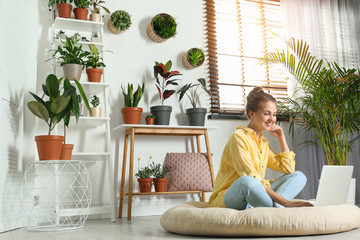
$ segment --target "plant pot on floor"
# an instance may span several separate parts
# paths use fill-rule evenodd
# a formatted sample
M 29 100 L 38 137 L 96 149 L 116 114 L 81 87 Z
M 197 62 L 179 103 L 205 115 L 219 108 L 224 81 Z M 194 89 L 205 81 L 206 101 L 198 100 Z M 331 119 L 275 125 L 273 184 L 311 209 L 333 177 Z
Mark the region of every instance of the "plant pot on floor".
M 88 16 L 88 9 L 84 8 L 76 8 L 72 11 L 74 11 L 75 19 L 83 20 L 87 20 Z
M 59 17 L 66 18 L 70 18 L 71 16 L 72 5 L 65 3 L 61 3 L 56 5 Z
M 74 146 L 73 144 L 63 144 L 62 146 L 61 157 L 60 155 L 60 160 L 71 160 L 72 156 L 72 153 Z
M 207 109 L 205 108 L 188 108 L 190 109 L 186 109 L 186 113 L 188 118 L 189 126 L 204 126 L 205 124 L 205 119 L 207 111 Z
M 91 14 L 90 15 L 90 20 L 96 22 L 101 22 L 101 15 L 98 13 L 93 13 Z
M 168 178 L 158 178 L 156 179 L 155 180 L 155 191 L 158 192 L 166 192 L 166 190 Z
M 141 118 L 142 113 L 143 109 L 139 107 L 126 107 L 121 109 L 123 120 L 124 124 L 140 124 Z
M 80 81 L 81 77 L 82 70 L 83 66 L 79 64 L 64 64 L 63 67 L 64 77 L 68 78 L 70 80 L 76 79 L 76 80 Z
M 139 184 L 139 186 L 140 192 L 151 192 L 152 185 L 153 181 L 153 178 L 138 178 L 137 180 Z
M 102 77 L 103 70 L 99 68 L 88 68 L 86 71 L 88 77 L 88 81 L 91 82 L 100 82 L 101 80 L 101 75 Z
M 92 107 L 91 110 L 90 116 L 93 117 L 101 117 L 101 108 L 99 107 Z
M 39 156 L 39 160 L 59 160 L 61 155 L 62 148 L 62 144 L 64 139 L 64 136 L 56 135 L 42 135 L 40 136 L 35 136 L 35 139 L 37 146 Z
M 154 106 L 150 108 L 151 114 L 155 116 L 155 125 L 169 125 L 171 112 L 172 112 L 172 107 L 170 106 L 158 105 L 160 106 Z

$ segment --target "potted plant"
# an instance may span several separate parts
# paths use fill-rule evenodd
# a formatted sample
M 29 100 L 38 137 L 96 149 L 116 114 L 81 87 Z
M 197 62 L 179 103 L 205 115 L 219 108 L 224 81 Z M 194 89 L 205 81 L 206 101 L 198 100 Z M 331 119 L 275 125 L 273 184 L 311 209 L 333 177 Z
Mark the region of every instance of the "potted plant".
M 154 178 L 153 180 L 152 176 L 153 172 L 149 165 L 150 159 L 151 161 L 152 156 L 150 156 L 148 163 L 148 165 L 140 169 L 139 166 L 140 158 L 138 158 L 138 172 L 134 175 L 138 178 L 137 180 L 139 184 L 140 193 L 141 192 L 151 192 L 151 189 Z
M 192 126 L 204 126 L 206 113 L 207 113 L 207 109 L 205 108 L 199 108 L 198 105 L 200 103 L 200 99 L 199 98 L 201 94 L 206 93 L 211 97 L 213 101 L 216 101 L 213 97 L 211 93 L 207 88 L 205 79 L 204 78 L 200 78 L 196 80 L 200 83 L 195 84 L 189 83 L 190 84 L 185 84 L 178 92 L 179 96 L 179 100 L 180 102 L 185 95 L 189 98 L 189 99 L 192 105 L 192 108 L 186 109 L 186 113 L 188 117 L 189 125 Z M 198 93 L 199 86 L 203 91 L 200 93 Z
M 74 2 L 72 1 L 74 0 L 49 0 L 48 2 L 48 6 L 51 7 L 52 7 L 55 5 L 56 5 L 59 17 L 66 18 L 70 18 L 71 16 L 72 5 L 70 3 Z
M 90 52 L 83 50 L 81 45 L 77 46 L 79 39 L 72 40 L 71 38 L 66 37 L 66 42 L 61 41 L 63 46 L 59 45 L 57 49 L 54 50 L 54 54 L 51 57 L 61 64 L 59 65 L 63 67 L 63 71 L 65 77 L 71 80 L 76 79 L 80 82 L 81 74 L 86 56 L 90 55 Z
M 193 69 L 202 65 L 205 59 L 205 55 L 203 51 L 201 49 L 197 48 L 191 48 L 183 55 L 182 60 L 184 66 L 188 69 Z
M 166 190 L 168 178 L 166 178 L 166 176 L 171 170 L 171 166 L 167 164 L 162 166 L 161 164 L 155 164 L 154 162 L 150 165 L 150 169 L 152 170 L 152 175 L 154 176 L 155 180 L 154 179 L 155 185 L 155 191 L 158 192 L 166 192 Z
M 101 109 L 102 108 L 98 107 L 100 103 L 100 100 L 98 96 L 97 95 L 93 95 L 90 102 L 92 106 L 91 109 L 90 116 L 93 117 L 101 117 Z
M 148 114 L 145 118 L 146 124 L 149 125 L 154 125 L 155 117 L 154 115 Z
M 106 2 L 102 0 L 93 0 L 92 3 L 93 8 L 92 13 L 91 15 L 90 13 L 90 20 L 93 21 L 97 22 L 101 22 L 100 8 L 103 8 L 105 11 L 106 12 L 110 14 L 110 10 L 101 4 Z
M 359 109 L 360 103 L 360 77 L 357 69 L 347 69 L 339 67 L 337 63 L 330 63 L 325 60 L 319 59 L 309 53 L 309 46 L 305 41 L 292 38 L 286 41 L 287 46 L 287 50 L 278 50 L 274 53 L 270 53 L 261 59 L 262 63 L 271 65 L 276 64 L 283 65 L 296 80 L 298 85 L 297 94 L 290 98 L 284 98 L 290 105 L 285 105 L 280 102 L 279 114 L 283 113 L 288 114 L 290 123 L 290 131 L 294 132 L 294 122 L 308 132 L 313 132 L 315 136 L 314 142 L 319 141 L 326 156 L 327 164 L 332 165 L 346 165 L 347 161 L 347 155 L 351 150 L 355 141 L 359 137 L 360 117 L 360 113 Z
M 175 36 L 177 32 L 176 31 L 177 24 L 175 20 L 171 15 L 164 13 L 160 13 L 152 18 L 151 22 L 148 24 L 147 29 L 147 33 L 150 39 L 156 42 L 160 43 L 165 41 L 170 38 Z
M 88 77 L 88 81 L 91 82 L 100 82 L 103 71 L 101 68 L 102 67 L 106 67 L 106 66 L 103 62 L 102 63 L 103 59 L 100 55 L 101 51 L 100 53 L 94 44 L 89 44 L 89 46 L 91 53 L 87 58 L 86 63 L 85 61 L 86 68 L 86 72 Z
M 83 100 L 86 107 L 89 111 L 91 111 L 90 106 L 88 101 L 84 90 L 82 86 L 79 82 L 75 80 L 75 83 L 79 91 L 79 95 L 77 92 L 75 87 L 71 84 L 69 80 L 65 78 L 64 80 L 63 87 L 64 91 L 67 92 L 72 93 L 70 102 L 69 103 L 66 109 L 67 110 L 65 115 L 63 118 L 64 126 L 64 140 L 61 153 L 60 160 L 71 160 L 72 152 L 74 145 L 72 144 L 67 144 L 66 141 L 66 128 L 68 128 L 70 121 L 70 117 L 71 113 L 75 118 L 77 122 L 80 116 L 80 105 Z M 59 80 L 62 81 L 62 79 Z
M 137 107 L 143 95 L 144 91 L 144 82 L 141 88 L 140 84 L 134 93 L 134 85 L 129 83 L 127 89 L 127 93 L 124 89 L 122 85 L 121 87 L 124 98 L 124 103 L 125 107 L 121 109 L 122 114 L 123 118 L 124 124 L 140 124 L 141 116 L 143 109 L 139 107 Z
M 96 33 L 94 33 L 91 39 L 92 42 L 97 43 L 102 43 L 103 42 L 101 37 L 98 37 L 100 36 Z
M 68 112 L 68 108 L 72 106 L 69 105 L 73 91 L 73 89 L 67 89 L 61 95 L 60 90 L 59 80 L 53 73 L 47 76 L 45 86 L 43 83 L 42 88 L 44 92 L 42 98 L 33 93 L 29 92 L 35 99 L 37 101 L 31 101 L 27 103 L 27 105 L 31 112 L 36 116 L 45 121 L 48 126 L 48 135 L 35 136 L 35 139 L 37 146 L 40 161 L 41 160 L 59 160 L 60 158 L 64 136 L 55 135 L 51 135 L 51 132 L 58 123 L 61 122 L 64 117 Z M 47 100 L 42 99 L 47 95 Z
M 88 13 L 88 9 L 92 3 L 92 1 L 90 0 L 74 0 L 74 3 L 77 8 L 74 9 L 73 12 L 74 10 L 75 19 L 83 20 L 87 20 Z
M 60 30 L 56 35 L 57 39 L 61 40 L 65 40 L 66 39 L 66 35 L 64 31 Z
M 131 17 L 129 13 L 123 10 L 117 10 L 111 14 L 111 17 L 109 18 L 108 25 L 110 31 L 115 34 L 119 34 L 124 32 L 125 31 L 130 27 L 132 23 L 131 21 Z
M 173 111 L 171 106 L 164 105 L 164 101 L 174 94 L 176 90 L 168 90 L 165 88 L 169 85 L 178 85 L 177 81 L 181 79 L 173 79 L 173 77 L 181 75 L 178 71 L 170 71 L 172 66 L 171 59 L 166 64 L 155 62 L 154 71 L 154 75 L 156 80 L 155 84 L 158 90 L 159 95 L 161 104 L 160 106 L 152 106 L 150 109 L 151 113 L 155 116 L 155 125 L 169 125 L 171 112 Z

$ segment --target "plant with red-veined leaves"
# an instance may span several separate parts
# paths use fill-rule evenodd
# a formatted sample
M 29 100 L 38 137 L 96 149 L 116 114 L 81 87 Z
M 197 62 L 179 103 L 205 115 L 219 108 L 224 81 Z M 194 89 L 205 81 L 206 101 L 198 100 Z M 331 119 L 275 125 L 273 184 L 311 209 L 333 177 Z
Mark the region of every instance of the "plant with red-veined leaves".
M 167 85 L 178 85 L 177 81 L 181 79 L 169 79 L 173 77 L 181 75 L 179 71 L 170 71 L 172 64 L 171 60 L 169 60 L 165 65 L 162 63 L 155 62 L 154 71 L 154 75 L 156 79 L 156 80 L 155 84 L 158 90 L 160 98 L 161 103 L 163 106 L 164 101 L 168 98 L 175 93 L 175 90 L 166 90 Z M 162 81 L 159 80 L 159 74 L 162 78 Z

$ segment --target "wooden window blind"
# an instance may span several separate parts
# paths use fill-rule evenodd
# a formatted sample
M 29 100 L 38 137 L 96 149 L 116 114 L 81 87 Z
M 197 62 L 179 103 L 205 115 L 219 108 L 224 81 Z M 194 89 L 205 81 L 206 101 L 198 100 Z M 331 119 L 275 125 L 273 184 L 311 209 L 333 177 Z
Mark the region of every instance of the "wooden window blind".
M 220 115 L 227 116 L 235 115 L 244 116 L 247 95 L 255 86 L 262 86 L 265 90 L 276 98 L 287 97 L 287 86 L 285 78 L 281 74 L 279 69 L 271 68 L 258 64 L 258 58 L 263 56 L 267 53 L 281 47 L 282 43 L 280 39 L 272 33 L 281 35 L 282 21 L 280 6 L 280 0 L 205 0 L 205 27 L 209 65 L 210 89 L 217 102 L 211 101 L 211 117 L 215 118 Z

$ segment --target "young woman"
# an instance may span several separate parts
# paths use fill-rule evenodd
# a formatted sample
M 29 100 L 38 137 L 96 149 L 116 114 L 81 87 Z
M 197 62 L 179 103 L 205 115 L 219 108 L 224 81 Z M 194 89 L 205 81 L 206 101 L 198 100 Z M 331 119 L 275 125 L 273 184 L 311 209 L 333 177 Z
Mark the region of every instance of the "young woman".
M 210 207 L 225 207 L 239 210 L 243 210 L 251 206 L 256 207 L 291 207 L 312 206 L 310 203 L 301 201 L 288 201 L 293 198 L 302 190 L 306 183 L 306 178 L 304 174 L 295 170 L 295 163 L 294 159 L 295 155 L 288 147 L 283 130 L 280 126 L 275 125 L 276 119 L 277 106 L 275 98 L 269 94 L 265 93 L 261 87 L 256 87 L 249 94 L 247 98 L 246 113 L 250 121 L 247 127 L 243 126 L 238 126 L 236 131 L 232 135 L 228 141 L 224 149 L 220 165 L 220 169 L 216 178 L 214 189 L 209 201 Z M 281 149 L 281 153 L 277 154 L 272 150 L 267 139 L 263 135 L 262 131 L 267 131 L 278 139 Z M 265 180 L 265 172 L 267 167 L 286 174 L 274 180 Z

